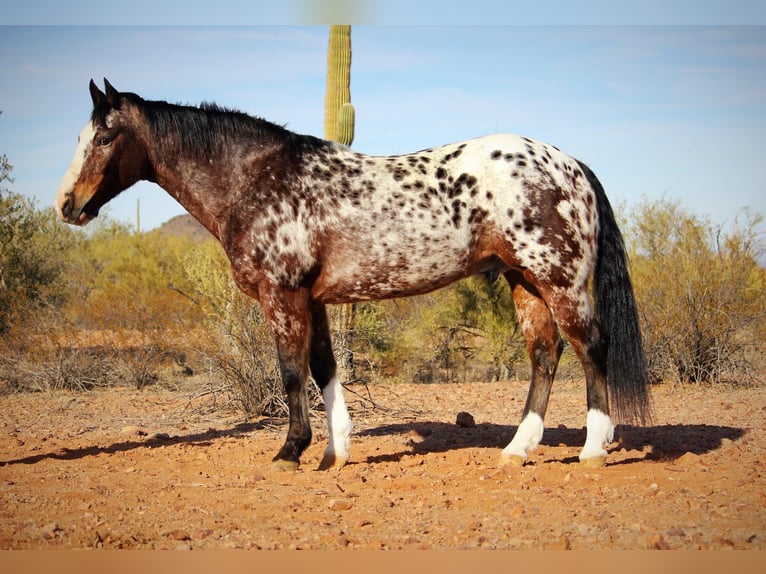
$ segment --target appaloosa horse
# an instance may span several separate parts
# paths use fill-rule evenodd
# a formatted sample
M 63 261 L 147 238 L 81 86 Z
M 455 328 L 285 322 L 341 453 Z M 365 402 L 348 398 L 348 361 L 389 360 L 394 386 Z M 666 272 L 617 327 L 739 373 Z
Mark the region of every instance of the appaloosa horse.
M 352 427 L 336 372 L 325 305 L 422 294 L 477 273 L 503 275 L 510 285 L 532 364 L 531 383 L 520 426 L 500 458 L 521 465 L 543 437 L 543 419 L 562 347 L 561 328 L 583 365 L 587 387 L 587 435 L 579 460 L 590 465 L 603 465 L 614 429 L 609 406 L 624 420 L 644 420 L 648 412 L 647 378 L 635 303 L 622 238 L 602 187 L 589 167 L 552 146 L 525 137 L 498 134 L 399 156 L 373 157 L 315 137 L 299 135 L 264 120 L 211 105 L 191 107 L 144 100 L 136 94 L 119 92 L 106 81 L 104 93 L 90 81 L 93 110 L 56 198 L 56 208 L 62 220 L 81 226 L 95 218 L 103 205 L 137 181 L 146 179 L 164 188 L 219 240 L 230 260 L 233 275 L 240 289 L 260 302 L 274 336 L 289 407 L 287 440 L 274 459 L 275 465 L 294 468 L 312 438 L 305 387 L 310 373 L 322 391 L 328 418 L 329 442 L 319 468 L 343 465 L 349 460 L 349 438 Z

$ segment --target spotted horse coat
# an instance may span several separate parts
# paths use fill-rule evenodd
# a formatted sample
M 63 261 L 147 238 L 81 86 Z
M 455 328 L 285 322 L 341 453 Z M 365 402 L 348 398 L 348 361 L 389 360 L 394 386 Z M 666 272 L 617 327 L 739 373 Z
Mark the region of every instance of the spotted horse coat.
M 586 442 L 579 458 L 589 464 L 603 464 L 614 431 L 609 404 L 625 419 L 642 419 L 648 413 L 645 370 L 636 310 L 621 236 L 601 183 L 587 166 L 550 145 L 521 136 L 498 134 L 399 156 L 374 157 L 310 136 L 299 135 L 260 119 L 212 105 L 192 107 L 145 100 L 134 94 L 118 92 L 107 81 L 105 93 L 90 82 L 94 109 L 57 196 L 56 207 L 63 220 L 80 225 L 91 221 L 105 203 L 139 179 L 154 181 L 173 196 L 220 241 L 230 259 L 233 276 L 240 288 L 260 302 L 275 338 L 291 416 L 286 442 L 274 459 L 278 466 L 296 467 L 311 437 L 305 388 L 310 372 L 325 398 L 330 440 L 320 465 L 322 469 L 348 462 L 351 423 L 336 374 L 325 305 L 423 294 L 474 274 L 503 275 L 510 285 L 532 364 L 532 380 L 521 423 L 501 459 L 522 464 L 541 439 L 549 394 L 562 348 L 559 328 L 568 337 L 585 370 L 588 408 Z

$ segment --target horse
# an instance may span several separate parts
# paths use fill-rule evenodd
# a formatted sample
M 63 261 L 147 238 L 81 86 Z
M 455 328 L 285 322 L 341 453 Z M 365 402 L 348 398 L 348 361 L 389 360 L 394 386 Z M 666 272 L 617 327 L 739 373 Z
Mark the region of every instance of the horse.
M 475 274 L 504 278 L 509 284 L 531 363 L 531 380 L 521 420 L 509 444 L 500 452 L 500 463 L 523 465 L 541 440 L 550 391 L 566 337 L 582 365 L 586 381 L 586 438 L 578 459 L 588 467 L 603 467 L 615 428 L 612 414 L 622 421 L 644 423 L 649 415 L 648 383 L 637 310 L 622 236 L 602 185 L 588 166 L 553 146 L 519 135 L 495 134 L 402 155 L 373 157 L 310 135 L 299 135 L 269 121 L 211 103 L 189 106 L 146 100 L 133 93 L 117 91 L 105 78 L 103 91 L 91 80 L 92 115 L 81 132 L 75 154 L 56 195 L 55 208 L 62 221 L 82 226 L 94 219 L 106 203 L 139 180 L 154 182 L 172 196 L 222 244 L 238 287 L 260 303 L 274 339 L 289 411 L 287 436 L 271 465 L 294 471 L 312 438 L 307 397 L 309 376 L 316 382 L 325 403 L 329 439 L 318 469 L 340 468 L 349 461 L 352 423 L 336 371 L 326 305 L 424 294 Z

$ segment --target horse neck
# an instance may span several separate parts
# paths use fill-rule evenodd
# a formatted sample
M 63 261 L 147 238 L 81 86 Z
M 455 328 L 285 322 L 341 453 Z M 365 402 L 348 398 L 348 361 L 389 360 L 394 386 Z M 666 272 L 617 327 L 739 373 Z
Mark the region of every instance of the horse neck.
M 216 237 L 220 239 L 220 224 L 226 220 L 225 215 L 237 198 L 240 190 L 235 183 L 241 172 L 247 167 L 242 162 L 241 150 L 235 148 L 221 151 L 219 156 L 212 161 L 208 155 L 185 151 L 185 146 L 181 144 L 179 134 L 166 133 L 164 141 L 156 142 L 149 134 L 148 126 L 146 132 L 147 152 L 153 168 L 153 180 L 175 199 Z M 248 162 L 248 166 L 252 167 L 254 160 Z
M 182 158 L 159 158 L 152 161 L 155 174 L 155 182 L 184 207 L 190 214 L 207 228 L 214 236 L 219 237 L 218 224 L 221 219 L 221 214 L 225 211 L 226 199 L 224 192 L 218 189 L 212 184 L 215 180 L 212 168 L 201 161 L 189 161 Z

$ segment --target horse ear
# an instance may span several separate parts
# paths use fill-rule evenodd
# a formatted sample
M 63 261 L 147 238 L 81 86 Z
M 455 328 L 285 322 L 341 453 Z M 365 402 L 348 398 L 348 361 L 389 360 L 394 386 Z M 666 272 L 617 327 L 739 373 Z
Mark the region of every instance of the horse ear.
M 104 78 L 105 92 L 106 99 L 110 106 L 115 109 L 119 108 L 120 100 L 121 99 L 118 90 L 115 89 L 106 78 Z
M 95 107 L 102 103 L 106 101 L 106 95 L 102 92 L 99 89 L 93 80 L 91 79 L 89 87 L 90 88 L 90 92 L 94 107 Z

